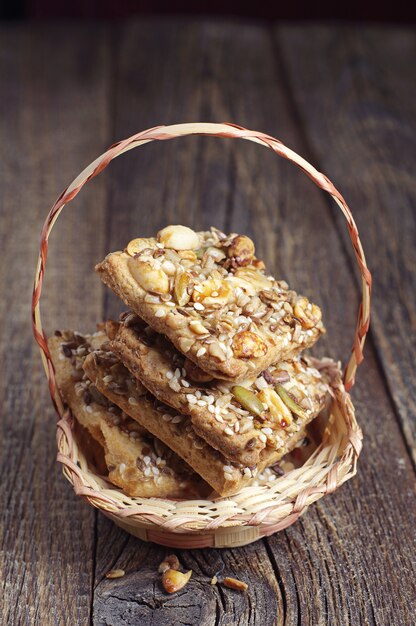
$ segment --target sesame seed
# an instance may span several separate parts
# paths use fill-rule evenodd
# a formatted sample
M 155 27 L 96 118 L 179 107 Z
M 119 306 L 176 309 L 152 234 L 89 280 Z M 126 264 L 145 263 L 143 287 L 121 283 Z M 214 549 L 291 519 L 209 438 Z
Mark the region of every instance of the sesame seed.
M 181 415 L 175 415 L 177 416 L 173 417 L 172 422 L 173 424 L 177 424 L 181 422 L 183 420 L 183 416 Z
M 230 466 L 224 466 L 223 468 L 224 472 L 228 473 L 232 473 L 233 472 L 233 468 Z
M 202 311 L 205 309 L 204 305 L 202 303 L 196 302 L 195 301 L 194 306 L 195 310 Z
M 261 432 L 259 435 L 259 440 L 264 443 L 268 442 L 267 441 L 267 438 L 265 434 Z
M 181 383 L 185 388 L 189 388 L 190 387 L 190 383 L 186 380 L 185 379 L 181 379 Z
M 173 417 L 169 414 L 163 414 L 162 417 L 163 421 L 168 422 L 170 422 L 172 418 Z
M 164 309 L 160 308 L 158 309 L 157 309 L 155 313 L 155 317 L 160 318 L 165 317 L 166 313 L 166 311 Z
M 196 356 L 199 357 L 203 356 L 206 352 L 207 351 L 205 347 L 202 347 L 197 351 Z
M 197 402 L 197 397 L 193 394 L 186 394 L 186 397 L 189 403 L 192 404 L 196 404 Z
M 123 463 L 122 462 L 119 466 L 119 470 L 122 474 L 126 469 L 126 465 Z
M 250 477 L 251 477 L 251 470 L 247 467 L 245 467 L 243 472 L 245 476 Z
M 165 375 L 168 380 L 171 380 L 173 377 L 173 372 L 169 370 L 168 370 Z
M 132 396 L 128 398 L 128 403 L 133 406 L 138 406 L 139 404 L 136 398 Z
M 151 468 L 150 467 L 146 467 L 144 471 L 144 475 L 148 477 L 151 476 L 152 472 Z
M 206 406 L 206 402 L 203 400 L 198 400 L 197 403 L 197 405 L 202 407 Z
M 143 460 L 146 465 L 150 465 L 149 464 L 151 460 L 149 456 L 147 455 L 143 457 Z
M 273 434 L 273 432 L 271 428 L 267 427 L 261 429 L 262 433 L 266 434 L 264 435 L 269 435 Z
M 234 434 L 234 432 L 231 428 L 227 427 L 226 427 L 223 432 L 229 436 L 233 436 Z
M 209 405 L 208 406 L 208 411 L 211 413 L 215 413 L 215 409 L 213 405 L 211 404 Z

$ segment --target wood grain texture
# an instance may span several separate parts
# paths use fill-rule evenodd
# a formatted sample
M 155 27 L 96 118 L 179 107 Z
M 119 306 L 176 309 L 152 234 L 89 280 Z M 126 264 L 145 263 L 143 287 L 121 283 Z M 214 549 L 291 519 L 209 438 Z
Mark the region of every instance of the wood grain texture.
M 147 19 L 109 27 L 93 25 L 26 28 L 3 26 L 0 41 L 0 132 L 7 150 L 0 171 L 1 195 L 0 228 L 4 265 L 1 270 L 4 284 L 10 284 L 8 269 L 20 254 L 6 298 L 0 299 L 0 313 L 5 321 L 0 351 L 9 368 L 0 382 L 3 417 L 3 475 L 13 479 L 1 482 L 4 519 L 2 542 L 3 615 L 7 624 L 82 624 L 119 626 L 180 624 L 208 626 L 413 625 L 415 610 L 414 554 L 415 478 L 400 424 L 411 448 L 414 406 L 410 394 L 414 358 L 411 330 L 415 312 L 414 293 L 408 294 L 414 266 L 412 206 L 415 193 L 410 171 L 415 98 L 411 84 L 415 38 L 406 31 L 348 30 L 285 27 L 278 30 L 245 22 Z M 170 550 L 129 536 L 76 498 L 55 464 L 54 422 L 38 353 L 29 331 L 29 302 L 40 227 L 49 205 L 67 183 L 111 142 L 157 124 L 196 120 L 235 122 L 279 137 L 331 177 L 351 204 L 376 274 L 374 330 L 352 395 L 366 436 L 357 478 L 310 508 L 307 514 L 285 532 L 240 549 L 176 551 L 185 569 L 194 570 L 190 584 L 178 595 L 168 596 L 161 587 L 156 568 Z M 65 210 L 52 236 L 44 299 L 48 328 L 70 325 L 88 331 L 105 315 L 115 316 L 122 307 L 91 271 L 94 263 L 135 236 L 151 234 L 167 223 L 184 223 L 201 230 L 211 225 L 251 234 L 271 269 L 322 305 L 328 332 L 314 352 L 346 360 L 351 347 L 358 296 L 345 229 L 332 204 L 301 172 L 263 148 L 245 142 L 192 137 L 145 146 L 120 157 Z M 245 595 L 208 583 L 217 570 L 250 583 Z M 126 577 L 108 581 L 104 574 L 113 567 L 125 569 Z M 387 342 L 386 327 L 395 336 Z
M 255 623 L 249 609 L 265 583 L 273 580 L 279 584 L 272 587 L 277 613 L 265 614 L 259 604 L 258 614 L 265 624 L 388 623 L 399 615 L 403 623 L 411 623 L 411 599 L 415 591 L 412 581 L 400 582 L 400 571 L 411 568 L 411 557 L 402 552 L 400 541 L 411 542 L 413 505 L 409 509 L 408 494 L 412 492 L 414 477 L 387 392 L 371 344 L 367 351 L 367 369 L 360 372 L 363 380 L 355 395 L 368 440 L 358 479 L 315 507 L 295 527 L 278 536 L 255 545 L 265 567 L 261 584 L 252 565 L 249 547 L 233 551 L 244 561 L 252 583 L 242 605 L 243 624 Z M 114 238 L 123 233 L 122 243 L 137 234 L 136 223 L 145 221 L 144 235 L 171 221 L 180 222 L 187 218 L 192 226 L 205 227 L 215 218 L 229 229 L 251 233 L 270 266 L 323 304 L 329 336 L 318 348 L 318 352 L 346 358 L 351 346 L 358 295 L 346 252 L 340 247 L 341 225 L 334 222 L 327 201 L 303 175 L 258 146 L 191 138 L 156 147 L 152 154 L 135 156 L 142 167 L 136 179 L 135 164 L 119 162 L 111 182 L 115 204 L 123 203 L 123 211 L 115 214 L 111 229 Z M 175 105 L 190 119 L 229 120 L 274 134 L 308 157 L 308 146 L 288 97 L 285 66 L 270 34 L 262 28 L 217 24 L 189 24 L 167 30 L 165 25 L 150 23 L 133 25 L 123 34 L 117 95 L 125 110 L 137 109 L 141 88 L 133 88 L 135 63 L 140 56 L 139 42 L 145 41 L 146 49 L 156 64 L 163 57 L 166 74 L 180 84 L 188 111 L 167 77 L 155 92 L 147 93 L 150 112 L 156 112 L 162 101 L 172 117 L 164 116 L 167 122 L 175 121 Z M 142 549 L 154 563 L 152 548 L 140 548 L 137 564 L 131 569 L 135 586 L 144 580 L 140 604 L 129 607 L 144 619 L 152 619 L 143 606 L 163 602 L 159 620 L 172 620 L 170 603 L 164 604 L 157 587 L 149 585 L 149 569 L 145 567 L 141 578 Z M 114 599 L 124 584 L 97 581 L 93 619 L 99 624 L 108 609 L 115 624 L 120 607 Z M 195 603 L 195 592 L 181 594 L 182 612 L 195 624 L 227 623 L 227 613 L 220 607 L 218 615 L 203 612 L 202 600 Z M 395 491 L 396 477 L 379 452 L 388 448 L 390 457 L 402 473 L 403 491 L 399 496 Z M 138 129 L 129 127 L 130 119 L 124 112 L 115 118 L 119 137 Z M 374 580 L 401 600 L 387 605 Z M 183 48 L 195 60 L 184 82 Z M 183 552 L 204 557 L 208 563 L 216 559 L 219 551 Z M 378 494 L 383 494 L 384 516 L 372 515 L 373 505 L 380 505 Z M 206 150 L 201 146 L 197 164 L 192 151 L 202 140 L 209 144 Z M 158 123 L 157 118 L 145 115 L 140 128 Z M 108 524 L 99 518 L 99 535 L 104 537 Z M 386 554 L 379 543 L 394 542 L 394 548 Z M 363 562 L 363 546 L 374 538 L 367 552 L 367 562 Z M 361 543 L 350 536 L 353 529 L 360 529 Z M 155 186 L 155 177 L 162 176 L 164 191 Z M 393 539 L 395 525 L 401 525 L 401 538 Z M 151 81 L 141 66 L 142 85 Z M 133 601 L 128 588 L 123 603 Z M 212 189 L 229 191 L 212 197 Z M 384 420 L 381 431 L 374 415 Z M 158 45 L 154 51 L 147 38 Z M 206 96 L 198 96 L 197 86 Z M 224 143 L 224 151 L 214 145 Z M 97 565 L 102 553 L 97 549 Z M 239 576 L 231 567 L 228 573 Z
M 55 425 L 56 417 L 50 403 L 38 349 L 33 340 L 30 325 L 30 299 L 41 226 L 48 208 L 72 175 L 76 174 L 83 160 L 92 159 L 108 141 L 105 107 L 106 72 L 104 39 L 101 27 L 95 30 L 95 36 L 85 27 L 70 28 L 60 27 L 55 34 L 47 27 L 22 27 L 8 25 L 1 28 L 0 45 L 0 134 L 2 138 L 2 163 L 0 169 L 2 274 L 3 296 L 0 300 L 2 335 L 0 346 L 3 367 L 0 385 L 2 444 L 2 483 L 1 578 L 3 583 L 1 623 L 11 625 L 69 625 L 87 623 L 90 612 L 94 542 L 94 512 L 73 494 L 56 463 Z M 101 227 L 103 194 L 99 184 L 84 193 L 83 203 L 65 216 L 52 237 L 50 264 L 43 303 L 49 330 L 70 323 L 93 324 L 100 313 L 100 287 L 90 277 L 93 259 L 102 251 Z M 90 208 L 88 219 L 82 226 L 83 210 Z M 74 34 L 77 38 L 76 48 L 71 44 Z M 80 231 L 86 235 L 81 242 Z
M 416 148 L 414 129 L 416 118 L 416 87 L 413 79 L 416 56 L 416 36 L 414 31 L 402 29 L 391 31 L 384 29 L 333 29 L 318 27 L 309 30 L 309 36 L 305 38 L 303 29 L 290 28 L 275 32 L 287 65 L 287 71 L 294 102 L 312 150 L 329 176 L 337 180 L 355 208 L 358 225 L 363 231 L 362 240 L 374 278 L 374 290 L 372 314 L 372 329 L 385 376 L 410 450 L 416 464 L 416 385 L 405 383 L 416 379 L 416 247 L 416 229 L 414 159 Z
M 414 581 L 403 584 L 401 573 L 403 567 L 410 572 L 413 557 L 403 558 L 400 542 L 412 544 L 414 533 L 412 518 L 416 511 L 407 509 L 414 487 L 414 477 L 388 395 L 385 390 L 373 347 L 369 341 L 365 364 L 358 374 L 358 388 L 354 391 L 357 413 L 365 431 L 366 439 L 358 479 L 347 484 L 336 494 L 319 502 L 300 522 L 285 533 L 288 543 L 284 557 L 281 535 L 267 540 L 272 557 L 281 556 L 276 569 L 281 573 L 286 559 L 296 586 L 289 582 L 281 584 L 286 600 L 286 623 L 302 623 L 382 624 L 397 621 L 410 624 L 412 620 L 412 599 L 415 593 Z M 345 254 L 339 244 L 340 229 L 345 227 L 341 220 L 335 227 L 327 199 L 317 191 L 304 176 L 261 149 L 244 145 L 235 153 L 236 171 L 231 230 L 238 230 L 242 222 L 245 231 L 253 233 L 275 271 L 288 278 L 290 284 L 311 294 L 323 305 L 328 334 L 318 347 L 319 352 L 346 359 L 349 352 L 358 294 Z M 229 33 L 227 40 L 237 42 L 227 46 L 229 66 L 222 64 L 222 70 L 231 74 L 232 64 L 244 59 L 238 82 L 231 82 L 235 91 L 225 91 L 224 100 L 230 103 L 229 117 L 252 128 L 260 128 L 283 140 L 308 158 L 308 148 L 289 99 L 283 61 L 273 43 L 258 29 L 239 27 L 238 38 Z M 397 525 L 401 528 L 396 547 L 385 554 L 378 542 L 391 544 L 391 535 Z M 382 580 L 382 587 L 401 600 L 386 606 L 384 595 L 374 583 Z M 383 515 L 371 516 L 374 500 L 380 500 L 383 493 Z M 349 533 L 355 526 L 364 542 L 350 542 Z M 401 492 L 397 493 L 395 472 L 391 471 L 391 464 L 401 472 Z M 349 503 L 357 499 L 361 505 L 351 512 Z M 367 564 L 363 564 L 363 545 L 368 547 Z M 388 450 L 390 464 L 380 454 L 380 450 Z M 218 83 L 225 84 L 224 76 L 219 75 Z M 368 543 L 370 536 L 378 539 Z M 368 585 L 369 571 L 372 584 Z M 246 95 L 238 98 L 239 91 Z

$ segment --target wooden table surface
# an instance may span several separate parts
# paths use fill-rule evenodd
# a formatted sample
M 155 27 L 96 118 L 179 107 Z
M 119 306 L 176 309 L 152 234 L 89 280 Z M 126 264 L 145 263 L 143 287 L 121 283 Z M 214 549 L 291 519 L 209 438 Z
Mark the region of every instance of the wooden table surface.
M 0 31 L 0 147 L 2 319 L 0 396 L 2 409 L 2 624 L 13 625 L 235 625 L 410 625 L 415 623 L 415 464 L 416 254 L 415 202 L 416 32 L 398 28 L 250 24 L 245 22 L 146 19 L 115 24 L 2 24 Z M 374 280 L 372 326 L 353 396 L 365 439 L 357 477 L 315 505 L 290 529 L 241 549 L 180 551 L 181 562 L 195 573 L 183 593 L 168 597 L 159 586 L 155 571 L 167 550 L 130 537 L 74 495 L 55 461 L 55 418 L 30 325 L 30 298 L 41 225 L 52 202 L 81 169 L 114 141 L 154 125 L 184 121 L 230 121 L 272 134 L 294 148 L 330 177 L 347 199 L 356 218 Z M 135 236 L 151 234 L 167 223 L 185 223 L 202 230 L 209 226 L 251 234 L 270 268 L 322 305 L 328 332 L 315 351 L 346 361 L 351 348 L 360 286 L 344 221 L 334 204 L 299 171 L 263 148 L 243 142 L 192 137 L 148 146 L 119 158 L 67 208 L 52 235 L 43 306 L 46 329 L 74 327 L 85 332 L 120 308 L 92 271 L 94 263 Z M 246 594 L 207 585 L 207 578 L 219 569 L 250 584 Z M 124 568 L 128 575 L 121 581 L 107 581 L 103 575 L 111 568 Z

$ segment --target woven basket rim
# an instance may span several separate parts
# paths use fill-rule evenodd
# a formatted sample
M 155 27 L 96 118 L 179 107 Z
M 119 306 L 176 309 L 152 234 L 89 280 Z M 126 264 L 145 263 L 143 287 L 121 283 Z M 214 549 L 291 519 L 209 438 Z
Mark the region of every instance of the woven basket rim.
M 309 505 L 327 493 L 331 493 L 355 474 L 357 461 L 362 445 L 362 433 L 357 423 L 350 395 L 346 392 L 339 375 L 339 369 L 334 361 L 327 359 L 327 367 L 321 367 L 329 376 L 333 396 L 332 413 L 337 412 L 338 422 L 327 425 L 324 439 L 303 466 L 293 470 L 278 478 L 270 485 L 247 487 L 234 496 L 222 497 L 212 500 L 187 500 L 181 499 L 129 497 L 90 469 L 72 434 L 73 419 L 69 408 L 58 423 L 57 443 L 58 447 L 58 461 L 64 465 L 64 474 L 73 485 L 75 492 L 96 507 L 114 515 L 150 526 L 159 526 L 172 532 L 199 532 L 203 530 L 214 530 L 228 526 L 257 526 L 262 534 L 270 534 L 270 528 L 284 527 L 288 517 L 292 524 Z M 310 357 L 312 366 L 322 363 Z M 308 473 L 306 485 L 302 478 L 304 472 Z
M 269 135 L 232 124 L 198 123 L 185 123 L 148 129 L 115 144 L 83 170 L 61 194 L 51 208 L 43 226 L 32 300 L 32 325 L 35 338 L 39 346 L 53 404 L 60 418 L 57 431 L 58 461 L 63 464 L 63 472 L 73 485 L 75 492 L 95 507 L 116 518 L 151 527 L 163 527 L 167 532 L 182 533 L 199 533 L 203 531 L 216 531 L 227 526 L 258 527 L 260 536 L 268 535 L 292 524 L 312 502 L 333 491 L 356 473 L 357 461 L 362 445 L 362 433 L 357 423 L 349 392 L 355 381 L 355 373 L 363 358 L 363 348 L 369 325 L 370 313 L 371 275 L 367 266 L 357 227 L 346 201 L 327 178 L 299 155 Z M 73 436 L 71 425 L 73 419 L 60 396 L 56 383 L 54 369 L 41 319 L 40 302 L 47 257 L 49 235 L 63 207 L 73 200 L 85 184 L 105 169 L 111 160 L 131 149 L 155 140 L 161 141 L 187 135 L 208 135 L 220 137 L 245 139 L 267 147 L 299 167 L 320 188 L 330 194 L 344 215 L 362 280 L 362 299 L 359 309 L 352 351 L 344 372 L 344 381 L 335 373 L 334 362 L 329 359 L 327 365 L 334 397 L 332 405 L 332 421 L 326 431 L 325 440 L 303 466 L 286 474 L 274 482 L 271 492 L 280 496 L 264 497 L 268 487 L 247 487 L 235 496 L 209 501 L 178 501 L 154 498 L 130 498 L 92 473 L 86 464 Z M 240 502 L 246 497 L 249 504 Z

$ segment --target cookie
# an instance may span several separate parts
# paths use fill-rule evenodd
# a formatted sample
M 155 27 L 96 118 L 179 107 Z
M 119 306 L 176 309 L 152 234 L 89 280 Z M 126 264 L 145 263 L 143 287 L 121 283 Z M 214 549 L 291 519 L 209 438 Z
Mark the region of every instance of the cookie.
M 92 351 L 85 360 L 84 368 L 88 377 L 102 394 L 115 403 L 127 414 L 171 448 L 199 474 L 221 496 L 233 495 L 252 483 L 257 474 L 267 467 L 276 463 L 285 453 L 293 448 L 304 436 L 303 430 L 294 433 L 288 438 L 284 450 L 278 452 L 266 449 L 261 452 L 258 465 L 249 466 L 231 462 L 196 434 L 190 417 L 180 414 L 158 400 L 149 393 L 145 396 L 139 395 L 133 390 L 132 395 L 115 393 L 113 386 L 133 389 L 132 382 L 126 382 L 135 380 L 129 370 L 123 366 L 118 369 L 118 377 L 109 374 L 115 355 L 107 350 Z
M 183 414 L 190 416 L 195 432 L 228 459 L 249 466 L 259 463 L 261 451 L 266 448 L 278 451 L 285 450 L 286 442 L 294 433 L 304 428 L 322 410 L 329 395 L 329 388 L 324 376 L 316 369 L 311 367 L 307 359 L 297 359 L 281 363 L 276 367 L 271 366 L 256 378 L 244 382 L 244 387 L 216 379 L 210 381 L 204 372 L 178 352 L 170 342 L 153 331 L 132 313 L 122 316 L 122 321 L 117 332 L 113 322 L 111 334 L 114 338 L 109 347 L 150 392 L 160 400 Z
M 197 498 L 205 497 L 211 492 L 211 488 L 166 446 L 99 392 L 86 376 L 82 368 L 83 362 L 91 349 L 100 347 L 108 338 L 102 332 L 92 336 L 84 336 L 68 331 L 51 338 L 48 343 L 53 360 L 58 387 L 63 398 L 81 429 L 88 432 L 89 437 L 82 433 L 81 441 L 87 448 L 83 451 L 92 454 L 97 465 L 97 456 L 105 461 L 108 481 L 121 488 L 128 496 L 147 497 Z M 131 380 L 137 394 L 140 388 Z
M 272 363 L 293 358 L 304 349 L 313 345 L 324 331 L 319 307 L 291 290 L 285 281 L 278 281 L 264 272 L 264 264 L 255 257 L 254 244 L 248 237 L 234 234 L 228 236 L 213 228 L 208 232 L 196 232 L 181 226 L 170 226 L 159 232 L 157 238 L 137 239 L 130 242 L 125 250 L 109 254 L 96 268 L 102 280 L 136 313 L 156 331 L 167 336 L 177 349 L 213 377 L 236 382 L 257 376 Z

